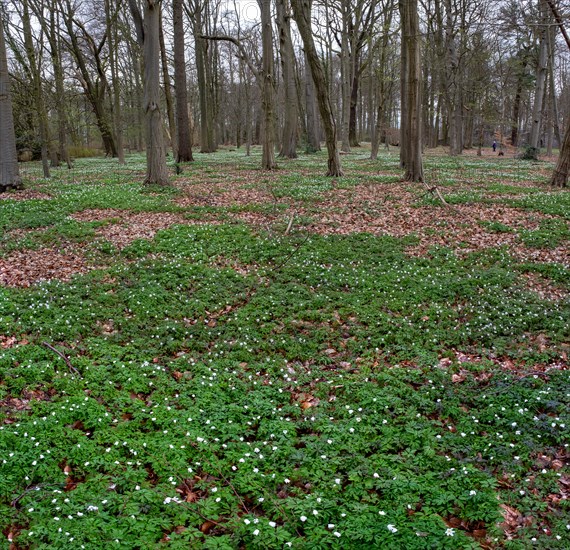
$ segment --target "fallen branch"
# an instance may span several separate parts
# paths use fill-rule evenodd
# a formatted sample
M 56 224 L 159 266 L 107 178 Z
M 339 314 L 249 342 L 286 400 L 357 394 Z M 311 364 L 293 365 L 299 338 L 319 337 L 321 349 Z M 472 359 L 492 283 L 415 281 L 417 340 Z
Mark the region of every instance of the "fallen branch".
M 288 224 L 284 234 L 287 235 L 288 235 L 292 228 L 295 216 L 295 214 L 294 212 L 291 216 Z
M 64 360 L 69 369 L 80 377 L 81 377 L 81 373 L 72 365 L 68 357 L 64 354 L 48 343 L 46 342 L 42 342 L 42 345 L 57 354 L 60 358 Z
M 431 195 L 436 195 L 439 199 L 445 206 L 452 207 L 449 203 L 446 202 L 438 187 L 436 185 L 430 186 L 426 183 L 422 182 L 428 193 L 433 194 Z

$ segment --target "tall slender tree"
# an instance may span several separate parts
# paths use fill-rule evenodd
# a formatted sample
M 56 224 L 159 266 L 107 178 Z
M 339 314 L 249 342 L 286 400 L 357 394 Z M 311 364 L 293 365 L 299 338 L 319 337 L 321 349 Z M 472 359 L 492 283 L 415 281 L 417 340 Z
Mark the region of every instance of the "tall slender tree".
M 257 0 L 261 13 L 262 37 L 262 70 L 260 74 L 261 80 L 262 105 L 263 109 L 263 127 L 262 164 L 263 169 L 268 170 L 276 169 L 275 152 L 274 102 L 274 68 L 273 35 L 271 15 L 271 0 Z
M 318 103 L 324 130 L 328 156 L 328 167 L 327 176 L 337 177 L 343 175 L 337 141 L 337 129 L 324 70 L 315 45 L 311 24 L 311 0 L 291 0 L 294 15 L 303 43 L 307 60 L 316 90 Z
M 186 74 L 185 49 L 183 10 L 183 0 L 173 0 L 172 4 L 173 18 L 174 44 L 174 60 L 175 82 L 176 110 L 176 127 L 178 140 L 177 162 L 186 162 L 193 161 L 191 131 L 188 113 L 187 83 Z
M 10 89 L 10 84 L 7 61 L 7 57 L 3 27 L 3 22 L 0 20 L 0 192 L 10 188 L 17 188 L 21 187 L 21 179 L 19 174 L 13 116 Z
M 161 0 L 145 0 L 144 21 L 136 0 L 129 0 L 129 4 L 137 32 L 138 39 L 143 48 L 144 70 L 144 99 L 143 106 L 145 114 L 146 136 L 146 150 L 147 169 L 145 184 L 169 185 L 163 134 L 163 117 L 160 106 L 160 51 L 159 36 Z
M 289 1 L 283 0 L 276 0 L 276 7 L 277 22 L 279 33 L 279 37 L 280 53 L 284 91 L 284 121 L 282 133 L 281 146 L 279 156 L 289 158 L 296 158 L 297 154 L 296 150 L 298 122 L 298 102 L 295 78 L 295 59 L 291 34 Z
M 42 84 L 41 62 L 38 58 L 34 44 L 34 38 L 32 32 L 30 9 L 28 0 L 23 0 L 22 7 L 22 24 L 24 36 L 24 41 L 29 70 L 32 81 L 33 96 L 39 125 L 41 148 L 41 155 L 43 174 L 45 178 L 50 178 L 49 159 L 49 136 L 48 117 Z
M 422 139 L 421 102 L 421 85 L 420 44 L 419 39 L 420 33 L 417 0 L 399 0 L 399 5 L 401 24 L 401 125 L 401 163 L 405 171 L 405 181 L 423 182 L 423 168 L 421 152 Z

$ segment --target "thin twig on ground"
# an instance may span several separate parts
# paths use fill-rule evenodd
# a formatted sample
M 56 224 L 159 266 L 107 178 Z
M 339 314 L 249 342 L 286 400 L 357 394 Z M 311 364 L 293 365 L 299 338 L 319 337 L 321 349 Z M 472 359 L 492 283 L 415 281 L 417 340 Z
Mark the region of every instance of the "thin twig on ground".
M 81 374 L 78 369 L 75 368 L 71 363 L 71 362 L 67 356 L 48 343 L 46 342 L 42 342 L 42 345 L 57 354 L 60 358 L 64 360 L 69 369 L 80 377 L 81 377 Z

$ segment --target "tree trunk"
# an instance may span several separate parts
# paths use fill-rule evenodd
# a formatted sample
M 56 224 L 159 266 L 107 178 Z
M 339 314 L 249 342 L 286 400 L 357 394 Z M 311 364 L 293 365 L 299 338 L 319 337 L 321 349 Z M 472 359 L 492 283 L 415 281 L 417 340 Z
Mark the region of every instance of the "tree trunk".
M 535 93 L 532 117 L 531 132 L 529 142 L 530 147 L 538 152 L 540 145 L 540 137 L 542 118 L 542 112 L 544 103 L 546 84 L 548 56 L 548 48 L 547 31 L 543 27 L 540 32 L 540 45 L 539 54 L 536 77 Z M 547 19 L 544 15 L 544 6 L 542 0 L 540 4 L 543 15 L 542 21 L 546 23 Z
M 570 170 L 570 125 L 568 125 L 560 151 L 557 163 L 550 181 L 550 185 L 557 187 L 566 187 Z
M 421 108 L 421 69 L 420 65 L 419 22 L 417 0 L 399 0 L 399 6 L 401 22 L 402 44 L 402 85 L 401 89 L 402 95 L 401 99 L 402 107 L 402 123 L 405 127 L 405 135 L 401 135 L 401 158 L 404 164 L 405 172 L 404 181 L 423 182 L 423 169 L 421 153 L 422 135 Z
M 178 148 L 177 131 L 175 122 L 174 105 L 172 94 L 172 89 L 170 76 L 168 66 L 168 61 L 166 53 L 166 47 L 164 37 L 162 19 L 162 10 L 159 9 L 160 18 L 159 19 L 159 35 L 160 63 L 162 70 L 164 92 L 167 112 L 168 126 L 168 131 L 170 143 L 174 159 L 177 159 L 178 155 Z
M 65 108 L 64 78 L 62 66 L 60 40 L 57 33 L 58 29 L 55 16 L 56 12 L 55 6 L 50 6 L 50 26 L 48 32 L 54 76 L 56 91 L 56 108 L 58 120 L 58 136 L 60 160 L 66 163 L 69 170 L 72 166 L 67 145 L 67 116 Z
M 137 30 L 138 40 L 142 42 L 144 55 L 144 93 L 143 108 L 145 113 L 147 173 L 144 184 L 168 185 L 168 176 L 164 143 L 162 115 L 160 107 L 160 0 L 146 0 L 145 5 L 143 22 L 136 0 L 128 0 Z
M 552 26 L 547 32 L 548 46 L 548 73 L 550 96 L 550 113 L 551 123 L 557 143 L 560 147 L 562 140 L 559 122 L 560 118 L 556 93 L 556 88 L 554 76 L 554 48 L 556 37 L 556 27 Z
M 176 126 L 178 139 L 177 142 L 178 148 L 176 162 L 188 162 L 193 161 L 191 131 L 188 113 L 187 82 L 186 75 L 184 27 L 182 0 L 173 0 L 172 6 L 173 14 L 174 46 L 175 93 L 176 97 L 176 116 L 177 122 Z
M 360 145 L 357 135 L 357 108 L 359 89 L 360 71 L 358 68 L 354 73 L 352 80 L 352 86 L 350 102 L 349 131 L 349 143 L 351 147 L 359 147 Z
M 65 6 L 61 6 L 61 11 L 68 33 L 70 50 L 78 65 L 82 85 L 87 99 L 91 105 L 96 119 L 96 124 L 100 132 L 106 155 L 116 157 L 117 153 L 116 145 L 111 126 L 108 119 L 108 110 L 105 105 L 105 94 L 107 87 L 107 83 L 102 61 L 99 55 L 100 51 L 91 36 L 82 28 L 84 38 L 90 45 L 94 53 L 94 62 L 97 67 L 98 81 L 94 82 L 84 54 L 84 49 L 79 40 L 80 34 L 76 31 L 74 18 L 75 12 L 70 0 L 66 0 Z
M 258 0 L 259 7 L 261 11 L 262 53 L 262 69 L 260 73 L 262 101 L 263 119 L 262 168 L 266 170 L 272 170 L 276 168 L 275 155 L 274 118 L 274 92 L 273 49 L 273 37 L 271 15 L 271 0 Z
M 454 33 L 454 23 L 453 18 L 455 14 L 455 6 L 452 6 L 451 0 L 445 0 L 446 22 L 446 37 L 447 63 L 448 71 L 447 75 L 448 83 L 448 115 L 449 125 L 450 155 L 454 156 L 462 154 L 463 150 L 463 112 L 462 89 L 460 79 L 460 58 L 457 46 L 456 37 Z
M 297 153 L 296 149 L 297 141 L 298 117 L 298 106 L 294 67 L 295 61 L 293 46 L 291 37 L 290 18 L 288 14 L 288 3 L 284 0 L 277 0 L 276 4 L 277 12 L 277 23 L 279 31 L 279 36 L 280 52 L 284 90 L 284 123 L 279 156 L 287 158 L 297 158 Z
M 31 74 L 34 99 L 38 120 L 40 134 L 41 150 L 41 158 L 44 178 L 50 178 L 49 159 L 49 133 L 48 118 L 42 86 L 40 65 L 37 60 L 33 40 L 28 0 L 23 0 L 22 24 L 26 54 Z
M 518 132 L 519 128 L 520 108 L 522 97 L 522 89 L 523 85 L 522 80 L 523 78 L 522 73 L 518 78 L 516 91 L 514 100 L 513 105 L 513 114 L 511 128 L 511 143 L 515 148 L 518 144 Z M 523 70 L 526 65 L 526 62 L 523 66 Z
M 317 104 L 315 94 L 315 87 L 309 64 L 309 63 L 305 54 L 304 73 L 305 71 L 305 93 L 306 115 L 307 143 L 306 153 L 314 153 L 321 150 L 319 135 L 319 123 L 317 109 Z
M 350 42 L 349 38 L 349 11 L 351 8 L 350 3 L 345 0 L 341 2 L 342 18 L 341 52 L 340 51 L 341 69 L 341 88 L 342 92 L 341 103 L 342 114 L 341 119 L 341 148 L 343 152 L 350 152 L 349 133 L 351 98 L 351 93 L 352 89 L 351 82 L 351 71 L 350 62 L 351 54 L 349 46 Z
M 202 16 L 203 5 L 197 0 L 191 3 L 192 9 L 191 17 L 193 21 L 193 27 L 195 42 L 195 56 L 197 80 L 199 91 L 200 119 L 200 152 L 205 153 L 215 152 L 216 146 L 213 131 L 212 109 L 211 104 L 213 100 L 209 91 L 209 84 L 207 72 L 208 59 L 207 58 L 207 41 L 200 37 L 204 31 Z
M 114 21 L 111 13 L 111 5 L 110 0 L 105 0 L 105 5 L 107 32 L 107 38 L 109 54 L 109 63 L 111 71 L 111 78 L 113 90 L 113 114 L 114 132 L 116 140 L 117 155 L 119 164 L 125 164 L 125 156 L 123 142 L 122 115 L 122 110 L 120 94 L 120 83 L 118 75 L 118 44 L 119 40 L 118 35 L 117 20 Z M 116 5 L 114 9 L 118 10 L 120 6 Z
M 324 128 L 328 155 L 328 167 L 327 176 L 343 176 L 337 144 L 336 125 L 333 114 L 325 75 L 314 42 L 311 26 L 311 7 L 310 0 L 291 0 L 293 11 L 303 43 L 316 90 L 319 108 Z
M 19 174 L 13 116 L 12 106 L 10 92 L 10 86 L 3 26 L 0 24 L 0 137 L 0 192 L 10 188 L 22 188 L 22 183 Z

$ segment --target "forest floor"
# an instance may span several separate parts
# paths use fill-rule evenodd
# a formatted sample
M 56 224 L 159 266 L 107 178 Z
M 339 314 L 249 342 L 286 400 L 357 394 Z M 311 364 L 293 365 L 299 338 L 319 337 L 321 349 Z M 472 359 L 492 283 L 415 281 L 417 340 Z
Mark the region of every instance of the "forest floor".
M 377 162 L 362 148 L 342 157 L 345 178 L 326 178 L 324 154 L 281 160 L 277 171 L 261 172 L 259 151 L 246 158 L 242 151 L 225 148 L 213 155 L 198 155 L 167 188 L 144 188 L 144 157 L 130 156 L 125 167 L 104 159 L 80 159 L 44 180 L 36 163 L 21 165 L 26 189 L 0 194 L 0 530 L 4 536 L 0 547 L 25 548 L 329 548 L 568 548 L 570 544 L 569 393 L 570 313 L 570 192 L 546 186 L 553 163 L 520 161 L 512 155 L 451 158 L 439 151 L 427 152 L 425 171 L 428 187 L 437 186 L 448 205 L 421 186 L 402 182 L 397 149 L 382 152 Z

